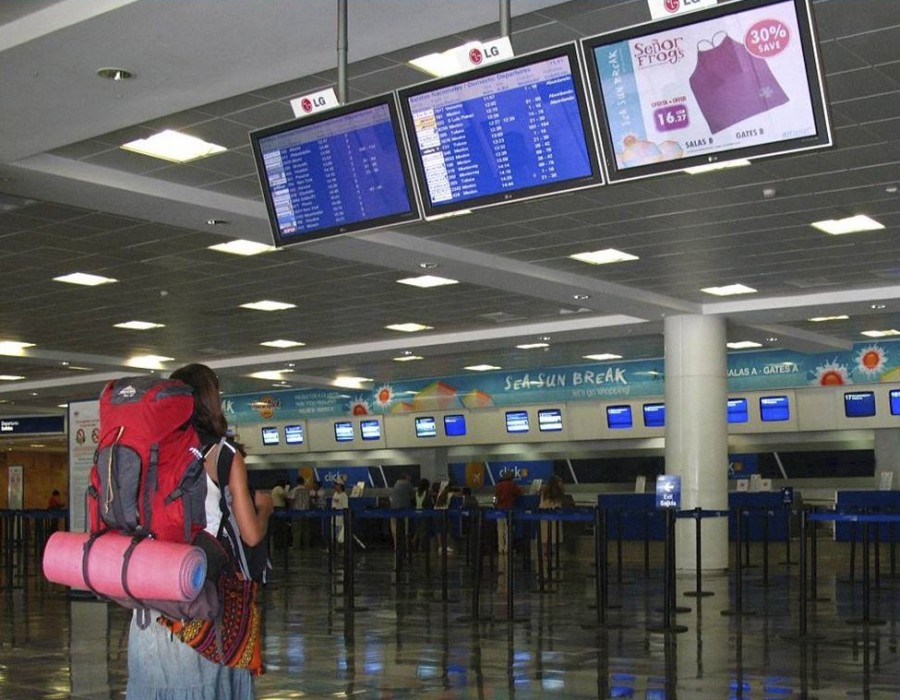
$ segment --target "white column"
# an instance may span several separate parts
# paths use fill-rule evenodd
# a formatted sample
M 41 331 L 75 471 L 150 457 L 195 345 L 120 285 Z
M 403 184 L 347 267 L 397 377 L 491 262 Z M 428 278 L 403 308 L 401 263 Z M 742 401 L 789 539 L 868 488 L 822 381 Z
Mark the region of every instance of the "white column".
M 875 471 L 875 484 L 878 485 L 881 472 L 889 472 L 893 474 L 892 483 L 892 489 L 900 489 L 900 429 L 874 429 Z
M 727 465 L 728 459 L 726 412 L 727 394 L 727 356 L 725 322 L 722 318 L 687 315 L 678 315 L 665 318 L 665 401 L 666 405 L 665 460 L 666 474 L 681 475 L 682 509 L 726 509 L 728 493 Z M 728 538 L 727 517 L 704 519 L 702 525 L 702 556 L 701 565 L 703 570 L 723 570 L 728 568 Z M 697 571 L 694 519 L 679 519 L 676 531 L 676 569 Z

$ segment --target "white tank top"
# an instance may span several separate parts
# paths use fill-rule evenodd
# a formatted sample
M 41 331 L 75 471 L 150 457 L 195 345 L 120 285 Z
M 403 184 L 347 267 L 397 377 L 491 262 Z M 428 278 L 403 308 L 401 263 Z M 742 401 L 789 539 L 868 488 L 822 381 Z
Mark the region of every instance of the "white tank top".
M 206 531 L 215 536 L 217 536 L 221 520 L 221 512 L 219 507 L 219 503 L 221 495 L 220 489 L 207 473 L 206 475 L 207 485 L 207 493 L 205 502 L 206 522 Z

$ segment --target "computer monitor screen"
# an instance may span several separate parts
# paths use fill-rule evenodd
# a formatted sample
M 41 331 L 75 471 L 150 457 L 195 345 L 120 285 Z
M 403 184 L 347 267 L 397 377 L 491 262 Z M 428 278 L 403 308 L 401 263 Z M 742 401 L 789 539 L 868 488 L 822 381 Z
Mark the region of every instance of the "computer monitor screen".
M 740 423 L 747 423 L 749 419 L 748 402 L 746 398 L 729 398 L 727 401 L 727 421 L 729 424 Z
M 362 440 L 380 440 L 382 434 L 380 421 L 376 419 L 366 419 L 360 421 L 360 429 Z
M 760 417 L 762 421 L 767 422 L 787 421 L 790 417 L 789 401 L 788 396 L 773 396 L 763 397 L 759 398 Z
M 339 421 L 334 423 L 334 434 L 337 442 L 346 442 L 354 440 L 354 427 L 352 421 Z
M 288 245 L 344 233 L 393 225 L 420 218 L 394 96 L 389 94 L 312 115 L 250 133 L 251 143 L 276 245 Z
M 514 411 L 508 411 L 505 415 L 506 429 L 508 433 L 527 433 L 529 430 L 529 421 L 528 412 L 524 410 L 518 410 Z
M 808 0 L 748 0 L 726 3 L 581 40 L 609 181 L 638 178 L 726 161 L 767 156 L 830 146 L 832 139 Z
M 606 408 L 608 428 L 613 430 L 620 429 L 630 429 L 633 425 L 633 419 L 631 406 L 627 405 L 621 405 L 617 406 L 609 406 Z
M 399 91 L 400 106 L 411 147 L 413 164 L 426 217 L 603 183 L 575 44 L 568 44 L 515 58 Z
M 650 403 L 643 405 L 643 418 L 645 427 L 665 427 L 665 405 L 662 403 Z
M 276 426 L 266 426 L 261 428 L 262 445 L 267 446 L 271 446 L 278 445 L 280 441 L 279 430 Z
M 563 430 L 563 422 L 561 409 L 539 409 L 538 414 L 539 431 L 543 432 L 558 432 Z
M 292 445 L 301 444 L 304 442 L 304 433 L 302 424 L 295 424 L 293 425 L 286 425 L 284 429 L 286 444 Z
M 436 437 L 436 422 L 434 416 L 420 416 L 415 418 L 415 433 L 417 437 L 422 438 Z
M 891 415 L 900 415 L 900 389 L 891 389 L 889 392 L 889 401 L 890 411 Z
M 845 416 L 849 418 L 876 416 L 876 408 L 875 395 L 873 391 L 856 391 L 844 393 L 844 404 Z
M 449 437 L 465 436 L 467 431 L 466 426 L 466 417 L 462 414 L 451 414 L 443 416 L 443 420 L 445 435 Z

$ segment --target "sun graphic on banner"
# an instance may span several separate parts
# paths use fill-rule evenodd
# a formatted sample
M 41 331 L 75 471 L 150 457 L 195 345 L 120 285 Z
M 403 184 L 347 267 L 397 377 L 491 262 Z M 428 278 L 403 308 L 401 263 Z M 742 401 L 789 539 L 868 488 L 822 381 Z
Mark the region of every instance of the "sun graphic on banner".
M 876 345 L 871 345 L 861 349 L 855 358 L 856 364 L 856 368 L 863 373 L 870 375 L 880 374 L 885 369 L 886 355 L 884 349 Z
M 837 386 L 851 383 L 846 366 L 838 364 L 835 360 L 815 368 L 816 375 L 812 383 L 824 386 Z
M 391 405 L 395 398 L 391 386 L 386 384 L 377 389 L 374 394 L 374 404 L 380 408 L 385 409 Z
M 349 406 L 350 415 L 357 416 L 363 416 L 371 414 L 371 409 L 369 404 L 364 398 L 357 398 L 350 402 L 350 408 Z

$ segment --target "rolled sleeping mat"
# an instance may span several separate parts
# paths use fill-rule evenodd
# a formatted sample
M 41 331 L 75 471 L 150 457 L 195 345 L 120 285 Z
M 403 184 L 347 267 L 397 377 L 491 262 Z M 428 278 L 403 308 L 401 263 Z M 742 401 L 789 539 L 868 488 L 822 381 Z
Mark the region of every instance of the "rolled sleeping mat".
M 56 532 L 48 539 L 43 556 L 43 571 L 46 578 L 53 582 L 76 588 L 89 589 L 99 594 L 118 599 L 127 599 L 173 601 L 192 601 L 197 597 L 204 583 L 207 565 L 205 551 L 195 546 L 145 538 L 137 543 L 126 560 L 126 555 L 133 542 L 133 537 L 113 532 L 104 533 L 90 542 L 91 536 L 86 533 Z

